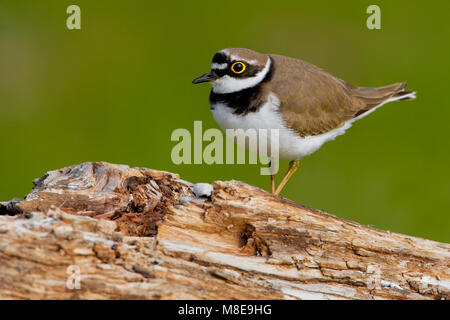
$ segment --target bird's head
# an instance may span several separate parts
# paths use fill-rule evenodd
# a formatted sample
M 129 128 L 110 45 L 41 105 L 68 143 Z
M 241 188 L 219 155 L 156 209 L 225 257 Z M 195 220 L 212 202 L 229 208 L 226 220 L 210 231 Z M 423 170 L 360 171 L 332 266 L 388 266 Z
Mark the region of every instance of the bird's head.
M 257 85 L 263 81 L 269 72 L 272 63 L 271 58 L 267 55 L 256 52 L 248 49 L 237 48 L 225 49 L 216 53 L 213 58 L 211 68 L 211 72 L 205 74 L 193 80 L 194 84 L 206 82 L 211 82 L 213 87 L 213 92 L 225 94 L 240 91 Z

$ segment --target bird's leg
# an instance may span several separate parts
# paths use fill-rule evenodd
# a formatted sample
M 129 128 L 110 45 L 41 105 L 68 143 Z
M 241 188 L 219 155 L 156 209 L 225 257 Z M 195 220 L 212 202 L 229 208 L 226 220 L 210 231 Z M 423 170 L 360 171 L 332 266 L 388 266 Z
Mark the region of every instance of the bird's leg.
M 274 194 L 276 189 L 275 182 L 275 178 L 276 174 L 272 169 L 272 164 L 274 160 L 274 159 L 271 158 L 269 162 L 269 167 L 271 175 L 270 174 L 271 182 L 271 193 Z
M 275 194 L 275 174 L 271 175 L 271 193 L 274 194 Z
M 290 162 L 289 168 L 287 172 L 278 186 L 274 194 L 277 195 L 280 193 L 285 185 L 299 167 L 299 160 L 294 160 Z

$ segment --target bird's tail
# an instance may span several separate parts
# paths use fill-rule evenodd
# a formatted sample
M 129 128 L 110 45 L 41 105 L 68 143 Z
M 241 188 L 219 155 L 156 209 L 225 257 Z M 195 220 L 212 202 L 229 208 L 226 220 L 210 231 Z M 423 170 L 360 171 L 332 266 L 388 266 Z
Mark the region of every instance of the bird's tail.
M 398 83 L 382 87 L 375 88 L 355 87 L 351 87 L 352 95 L 362 100 L 365 104 L 364 108 L 355 111 L 352 122 L 353 121 L 357 120 L 369 114 L 378 108 L 385 104 L 389 102 L 401 100 L 407 100 L 416 99 L 415 92 L 406 90 L 406 82 Z
M 406 90 L 407 82 L 402 82 L 382 87 L 374 88 L 369 88 L 357 87 L 353 89 L 353 95 L 358 98 L 365 102 L 369 110 L 382 104 L 393 101 L 402 100 L 407 100 L 416 99 L 415 92 Z

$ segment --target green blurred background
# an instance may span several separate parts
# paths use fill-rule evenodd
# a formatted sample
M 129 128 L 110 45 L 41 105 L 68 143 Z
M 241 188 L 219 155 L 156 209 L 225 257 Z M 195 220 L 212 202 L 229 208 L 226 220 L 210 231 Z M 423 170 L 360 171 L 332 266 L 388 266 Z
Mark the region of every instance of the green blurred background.
M 195 182 L 236 179 L 268 189 L 269 177 L 259 175 L 260 165 L 174 165 L 171 161 L 171 149 L 177 143 L 169 141 L 172 131 L 177 128 L 193 129 L 193 120 L 202 120 L 204 129 L 217 127 L 208 106 L 209 85 L 193 86 L 192 79 L 208 71 L 213 53 L 225 47 L 247 47 L 261 52 L 282 54 L 306 60 L 355 85 L 380 86 L 407 80 L 409 87 L 418 91 L 418 100 L 390 104 L 358 122 L 344 135 L 329 143 L 301 163 L 301 169 L 284 189 L 284 196 L 305 205 L 324 210 L 340 217 L 388 230 L 450 243 L 450 169 L 449 130 L 450 108 L 448 96 L 449 74 L 450 1 L 193 1 L 33 1 L 1 0 L 0 8 L 0 200 L 22 197 L 30 191 L 32 180 L 50 170 L 87 161 L 105 161 L 179 172 L 184 179 Z M 66 28 L 66 9 L 71 3 L 81 6 L 82 29 L 71 31 Z M 382 30 L 368 30 L 366 9 L 371 3 L 381 6 Z M 282 161 L 280 176 L 287 167 L 287 161 Z

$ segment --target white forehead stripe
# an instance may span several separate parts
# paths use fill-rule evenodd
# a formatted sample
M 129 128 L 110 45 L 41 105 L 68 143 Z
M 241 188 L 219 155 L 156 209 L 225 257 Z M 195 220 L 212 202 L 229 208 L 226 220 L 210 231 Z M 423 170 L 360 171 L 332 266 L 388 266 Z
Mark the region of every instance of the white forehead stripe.
M 253 77 L 245 78 L 240 79 L 231 77 L 228 74 L 212 82 L 213 89 L 212 89 L 214 93 L 222 94 L 236 92 L 258 85 L 265 77 L 269 71 L 271 63 L 271 59 L 268 58 L 264 69 L 259 72 Z
M 223 70 L 227 68 L 228 64 L 226 63 L 220 64 L 216 63 L 212 63 L 211 68 L 213 70 Z

